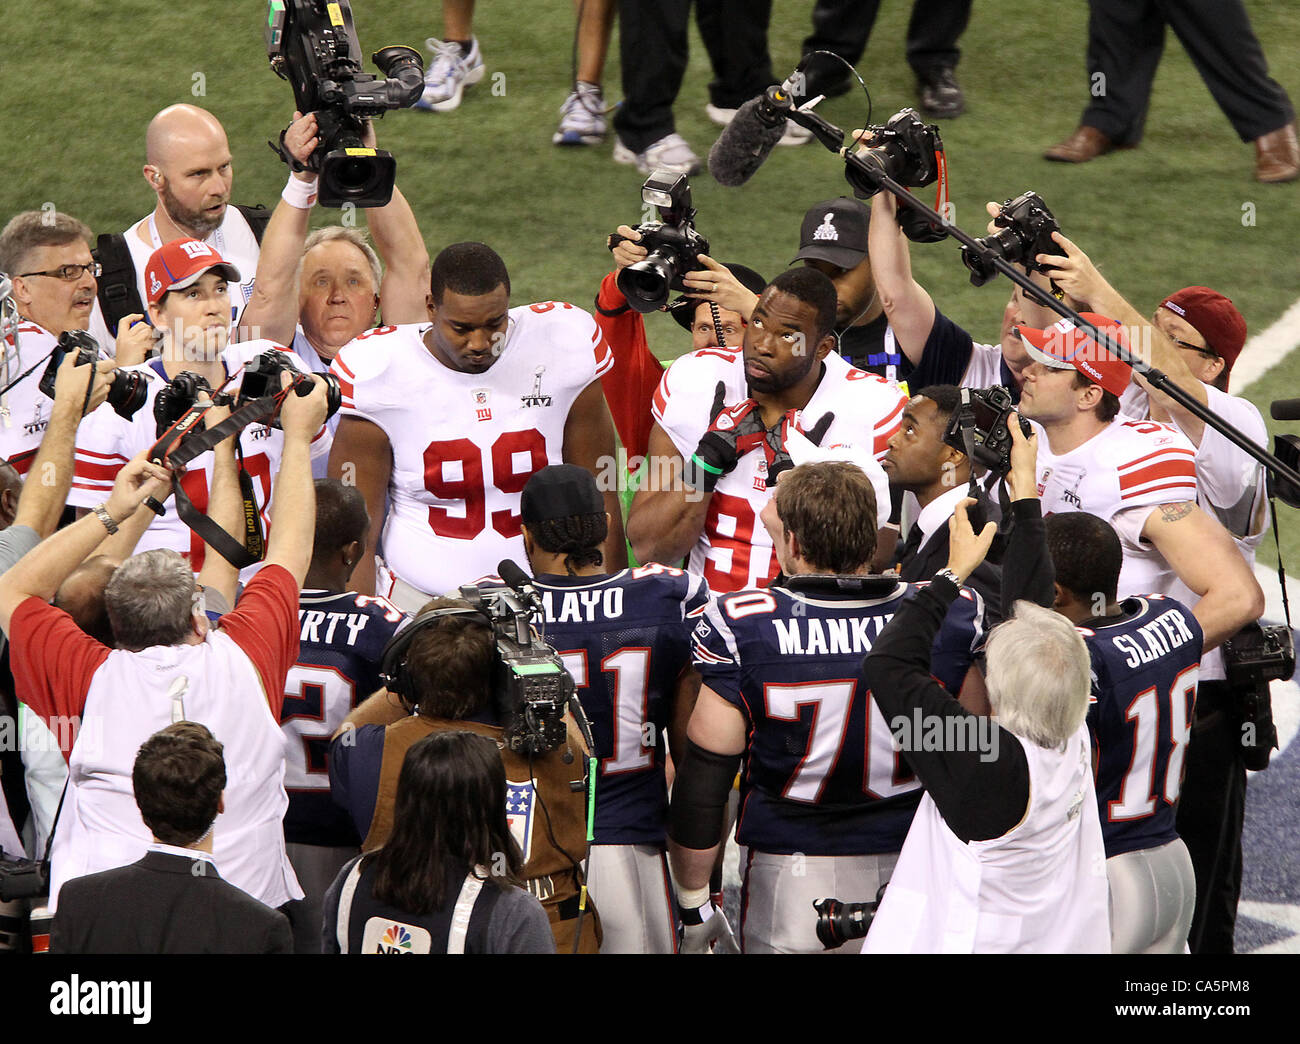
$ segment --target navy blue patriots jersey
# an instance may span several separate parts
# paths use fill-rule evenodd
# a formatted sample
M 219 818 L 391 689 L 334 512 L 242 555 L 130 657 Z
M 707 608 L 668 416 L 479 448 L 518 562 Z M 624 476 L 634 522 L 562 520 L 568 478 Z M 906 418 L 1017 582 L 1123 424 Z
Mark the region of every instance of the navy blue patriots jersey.
M 782 586 L 727 594 L 710 604 L 693 633 L 693 654 L 704 685 L 738 708 L 745 717 L 748 739 L 742 776 L 737 841 L 768 853 L 831 856 L 899 852 L 922 791 L 862 678 L 861 661 L 898 608 L 920 585 L 873 578 L 865 591 L 836 590 L 833 579 L 814 590 L 795 577 L 795 591 Z M 932 674 L 956 696 L 983 638 L 981 598 L 964 587 L 933 642 Z
M 599 764 L 595 795 L 595 844 L 664 844 L 667 807 L 665 771 L 666 735 L 679 676 L 690 667 L 690 631 L 709 598 L 707 585 L 700 576 L 653 564 L 609 575 L 578 577 L 543 574 L 533 580 L 543 602 L 546 641 L 556 649 L 577 686 L 577 694 L 590 723 Z
M 1126 599 L 1122 604 L 1123 614 L 1112 623 L 1094 619 L 1079 627 L 1092 659 L 1092 696 L 1087 718 L 1092 738 L 1096 791 L 1107 857 L 1166 844 L 1175 838 L 1175 806 L 1182 782 L 1184 759 L 1194 707 L 1203 639 L 1202 630 L 1190 609 L 1173 599 L 1152 595 Z
M 328 767 L 329 740 L 348 714 L 358 704 L 381 687 L 378 674 L 385 645 L 408 617 L 385 599 L 354 594 L 304 590 L 300 594 L 300 651 L 298 661 L 288 673 L 281 725 L 287 739 L 285 785 L 290 800 L 284 823 L 287 842 L 333 846 L 359 845 L 360 841 L 347 813 L 331 801 Z

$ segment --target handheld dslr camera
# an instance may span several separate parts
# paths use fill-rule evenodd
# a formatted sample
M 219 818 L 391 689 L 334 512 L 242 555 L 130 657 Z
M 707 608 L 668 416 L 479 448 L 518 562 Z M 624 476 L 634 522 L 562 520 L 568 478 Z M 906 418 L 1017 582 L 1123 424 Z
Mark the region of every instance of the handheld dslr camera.
M 621 270 L 615 282 L 633 309 L 642 313 L 655 311 L 666 304 L 671 291 L 686 289 L 681 279 L 684 273 L 700 268 L 698 256 L 709 252 L 709 243 L 695 230 L 691 193 L 686 176 L 655 169 L 642 186 L 642 201 L 657 208 L 662 221 L 640 224 L 635 230 L 641 237 L 640 242 L 649 252 L 645 259 Z M 622 237 L 611 237 L 611 247 L 620 241 Z
M 55 398 L 55 386 L 58 369 L 69 351 L 76 352 L 76 366 L 95 365 L 99 358 L 99 345 L 93 337 L 84 331 L 65 331 L 59 337 L 48 364 L 38 384 L 39 390 L 51 399 Z M 131 419 L 145 403 L 147 396 L 146 380 L 141 372 L 129 370 L 116 370 L 112 375 L 107 401 L 123 419 Z
M 876 900 L 871 902 L 847 903 L 834 898 L 815 900 L 813 904 L 817 914 L 816 933 L 826 950 L 839 948 L 849 941 L 866 937 L 879 904 L 880 897 L 886 886 L 882 886 Z
M 273 350 L 268 350 L 257 355 L 244 366 L 239 395 L 235 405 L 237 409 L 253 401 L 276 395 L 281 391 L 280 374 L 289 373 L 292 379 L 291 390 L 302 397 L 310 394 L 313 386 L 312 376 L 299 371 L 285 352 Z M 334 416 L 341 404 L 341 389 L 338 379 L 330 373 L 319 374 L 325 380 L 327 400 L 327 418 Z M 267 422 L 273 427 L 280 428 L 278 413 Z
M 364 119 L 415 104 L 423 90 L 423 60 L 416 50 L 403 46 L 390 46 L 377 51 L 370 57 L 387 79 L 361 72 L 360 51 L 349 0 L 270 0 L 266 33 L 267 54 L 273 71 L 292 85 L 298 112 L 316 114 L 321 143 L 309 159 L 308 168 L 319 175 L 319 204 L 335 208 L 349 202 L 360 207 L 380 207 L 391 201 L 397 163 L 390 153 L 363 145 Z M 293 166 L 294 162 L 284 149 L 282 133 L 280 148 L 271 147 Z
M 944 443 L 967 455 L 973 464 L 987 469 L 997 475 L 1004 475 L 1010 468 L 1010 457 L 1013 444 L 1008 421 L 1015 412 L 1010 393 L 1005 387 L 995 386 L 988 389 L 961 388 L 962 401 L 950 418 L 943 437 Z M 1032 435 L 1032 427 L 1020 417 L 1021 430 L 1027 439 Z
M 1001 213 L 993 221 L 1001 229 L 997 233 L 976 240 L 977 244 L 1010 263 L 1022 263 L 1028 273 L 1042 270 L 1034 258 L 1041 253 L 1064 256 L 1064 250 L 1052 240 L 1052 234 L 1061 230 L 1059 224 L 1041 198 L 1031 191 L 1003 203 Z M 982 286 L 998 273 L 985 256 L 969 247 L 962 246 L 962 260 L 971 273 L 971 285 Z

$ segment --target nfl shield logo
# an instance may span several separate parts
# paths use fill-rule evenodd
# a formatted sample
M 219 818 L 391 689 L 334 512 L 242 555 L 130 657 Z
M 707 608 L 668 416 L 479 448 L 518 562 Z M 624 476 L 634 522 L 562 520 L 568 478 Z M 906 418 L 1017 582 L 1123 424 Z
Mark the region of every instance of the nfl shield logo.
M 510 829 L 523 854 L 525 862 L 530 858 L 531 837 L 534 817 L 535 791 L 533 782 L 530 780 L 521 782 L 507 781 L 507 820 Z

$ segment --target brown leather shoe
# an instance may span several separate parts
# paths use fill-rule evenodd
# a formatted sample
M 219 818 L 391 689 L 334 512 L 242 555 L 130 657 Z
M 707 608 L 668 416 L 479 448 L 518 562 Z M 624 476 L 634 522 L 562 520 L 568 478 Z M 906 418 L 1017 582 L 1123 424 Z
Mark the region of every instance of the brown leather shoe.
M 1073 163 L 1083 163 L 1117 149 L 1133 147 L 1115 144 L 1110 138 L 1095 128 L 1082 124 L 1064 141 L 1052 147 L 1044 153 L 1044 158 L 1055 161 Z
M 1297 140 L 1297 129 L 1295 121 L 1255 140 L 1256 156 L 1256 180 L 1267 183 L 1286 182 L 1300 178 L 1300 144 Z

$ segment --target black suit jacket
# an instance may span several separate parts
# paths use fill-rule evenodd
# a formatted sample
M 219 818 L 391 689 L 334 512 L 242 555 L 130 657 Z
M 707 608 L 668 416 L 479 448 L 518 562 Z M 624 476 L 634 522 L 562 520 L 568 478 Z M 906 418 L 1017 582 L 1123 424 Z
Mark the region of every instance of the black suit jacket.
M 899 563 L 899 577 L 909 582 L 926 582 L 947 565 L 949 556 L 949 529 L 945 520 L 915 552 L 904 557 Z M 965 585 L 978 592 L 985 602 L 985 625 L 990 628 L 1001 620 L 1001 571 L 1000 566 L 1002 535 L 998 534 L 988 557 L 967 580 Z M 977 534 L 988 521 L 999 519 L 997 507 L 985 496 L 980 496 L 969 510 L 969 517 L 973 528 Z
M 293 942 L 288 918 L 220 878 L 212 862 L 159 852 L 150 852 L 134 864 L 67 881 L 61 888 L 51 933 L 51 952 L 82 954 L 244 954 L 293 953 Z

